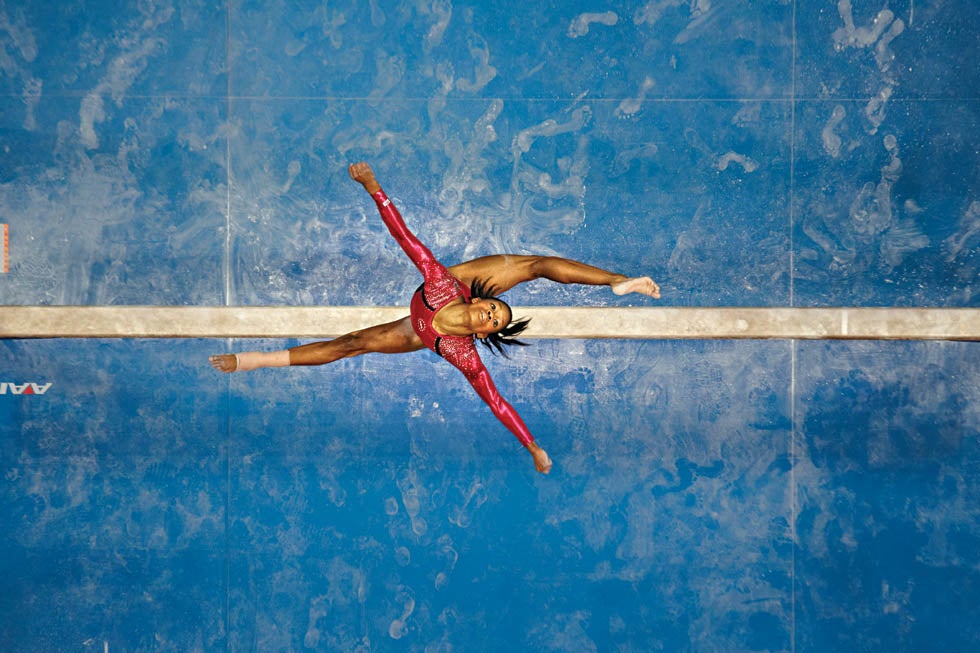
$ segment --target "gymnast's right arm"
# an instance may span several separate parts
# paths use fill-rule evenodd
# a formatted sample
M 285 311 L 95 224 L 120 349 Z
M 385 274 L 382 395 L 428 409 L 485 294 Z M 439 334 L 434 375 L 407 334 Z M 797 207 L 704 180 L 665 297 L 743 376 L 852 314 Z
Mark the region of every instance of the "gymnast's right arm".
M 474 343 L 469 342 L 470 355 L 466 355 L 466 350 L 454 350 L 445 356 L 446 360 L 462 372 L 476 392 L 487 405 L 502 424 L 510 430 L 532 455 L 536 470 L 547 475 L 552 467 L 552 461 L 546 452 L 538 446 L 530 432 L 518 413 L 499 393 L 489 373 L 476 352 Z
M 430 267 L 434 265 L 441 267 L 441 265 L 431 252 L 406 226 L 399 212 L 381 188 L 368 164 L 362 162 L 353 164 L 349 168 L 349 173 L 352 179 L 360 183 L 376 202 L 381 217 L 391 234 L 422 274 L 424 278 L 428 278 L 430 273 Z

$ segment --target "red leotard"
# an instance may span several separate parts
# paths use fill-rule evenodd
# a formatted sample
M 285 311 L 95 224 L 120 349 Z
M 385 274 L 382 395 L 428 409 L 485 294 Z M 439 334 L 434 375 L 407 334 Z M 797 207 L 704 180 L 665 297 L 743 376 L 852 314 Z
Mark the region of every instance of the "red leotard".
M 406 226 L 399 212 L 382 190 L 380 190 L 372 195 L 376 202 L 383 221 L 395 239 L 423 275 L 424 281 L 412 298 L 410 312 L 413 328 L 425 345 L 460 370 L 475 390 L 496 416 L 517 438 L 526 448 L 533 441 L 533 437 L 515 409 L 501 397 L 477 352 L 473 336 L 455 336 L 439 334 L 432 325 L 433 318 L 440 309 L 460 297 L 469 303 L 470 291 L 443 266 Z

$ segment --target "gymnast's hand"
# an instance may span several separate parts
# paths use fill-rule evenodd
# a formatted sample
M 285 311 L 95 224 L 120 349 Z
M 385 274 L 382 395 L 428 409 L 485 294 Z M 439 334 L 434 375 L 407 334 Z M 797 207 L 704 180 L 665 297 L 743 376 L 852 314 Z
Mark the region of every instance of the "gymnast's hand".
M 381 189 L 371 168 L 366 162 L 357 162 L 349 166 L 348 171 L 351 178 L 362 185 L 370 195 Z
M 528 447 L 534 459 L 534 463 L 537 471 L 547 475 L 550 472 L 552 467 L 552 461 L 546 452 L 542 449 L 534 442 L 532 441 Z

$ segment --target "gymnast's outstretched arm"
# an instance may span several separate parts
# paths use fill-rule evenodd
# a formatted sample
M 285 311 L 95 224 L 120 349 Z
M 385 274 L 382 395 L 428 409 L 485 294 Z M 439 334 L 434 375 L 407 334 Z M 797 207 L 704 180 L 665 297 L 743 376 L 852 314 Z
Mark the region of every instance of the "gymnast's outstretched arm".
M 435 257 L 432 253 L 406 226 L 400 213 L 383 191 L 368 163 L 360 162 L 350 165 L 348 170 L 352 179 L 362 185 L 376 202 L 382 220 L 395 240 L 418 269 L 426 280 L 437 274 L 445 274 L 445 268 Z

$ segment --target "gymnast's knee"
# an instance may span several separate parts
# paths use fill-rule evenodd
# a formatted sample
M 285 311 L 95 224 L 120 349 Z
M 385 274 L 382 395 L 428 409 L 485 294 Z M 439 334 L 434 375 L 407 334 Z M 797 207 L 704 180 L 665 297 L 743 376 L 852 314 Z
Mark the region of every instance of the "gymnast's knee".
M 336 338 L 332 342 L 339 350 L 341 358 L 347 358 L 362 355 L 371 351 L 366 340 L 361 331 L 355 331 Z

